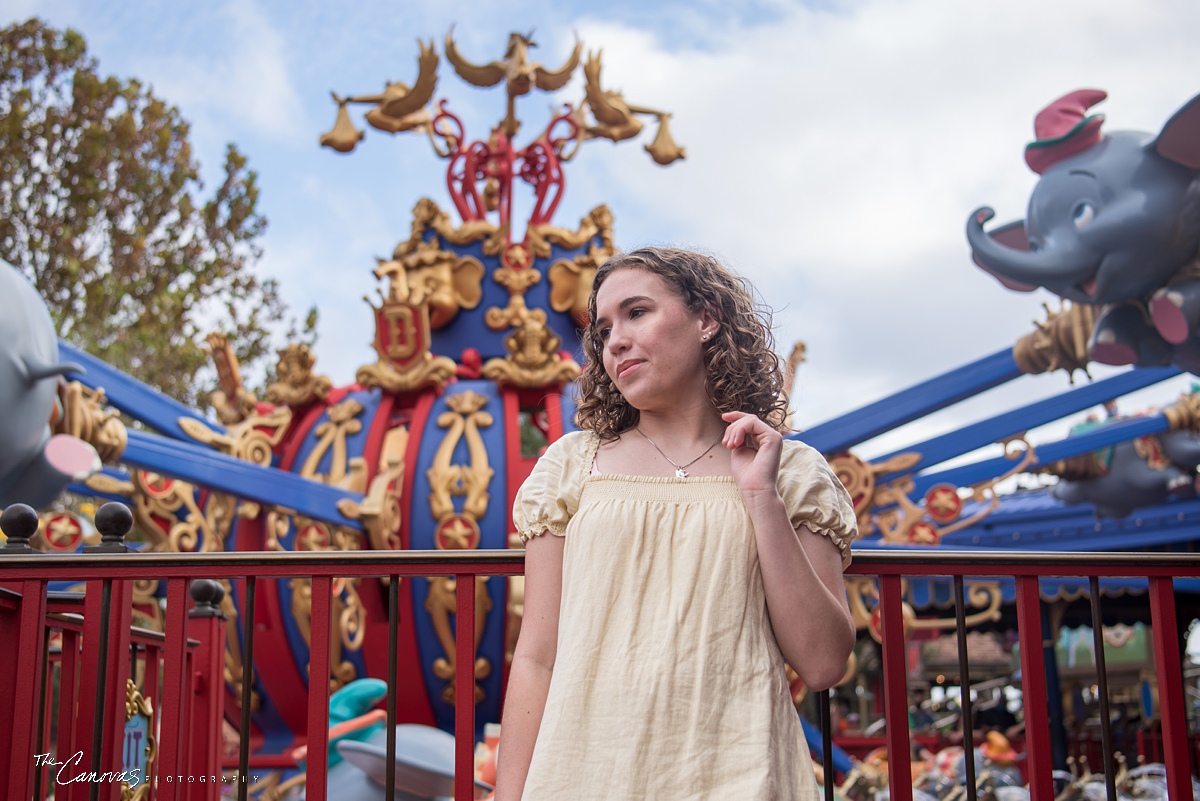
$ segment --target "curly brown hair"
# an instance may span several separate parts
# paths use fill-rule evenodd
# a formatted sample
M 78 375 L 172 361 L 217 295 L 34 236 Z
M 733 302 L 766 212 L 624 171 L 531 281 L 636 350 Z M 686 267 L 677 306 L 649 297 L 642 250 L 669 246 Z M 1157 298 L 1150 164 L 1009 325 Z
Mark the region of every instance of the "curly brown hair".
M 774 428 L 783 428 L 788 408 L 780 360 L 774 350 L 770 309 L 758 301 L 751 285 L 710 256 L 682 249 L 647 247 L 613 256 L 597 269 L 588 303 L 588 323 L 582 338 L 586 363 L 578 380 L 579 399 L 575 421 L 580 428 L 593 431 L 604 441 L 612 440 L 638 423 L 639 413 L 620 393 L 603 367 L 602 353 L 604 345 L 596 328 L 596 294 L 607 277 L 620 268 L 643 269 L 662 278 L 678 295 L 693 315 L 706 310 L 719 324 L 714 337 L 705 343 L 706 393 L 719 412 L 742 411 L 755 414 Z

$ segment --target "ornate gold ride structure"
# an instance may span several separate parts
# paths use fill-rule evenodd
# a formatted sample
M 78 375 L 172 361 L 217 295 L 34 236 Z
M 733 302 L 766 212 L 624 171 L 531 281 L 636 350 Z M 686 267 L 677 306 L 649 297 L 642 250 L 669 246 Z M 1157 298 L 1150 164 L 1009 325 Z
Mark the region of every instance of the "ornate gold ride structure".
M 354 495 L 337 503 L 337 516 L 319 520 L 284 503 L 258 503 L 148 470 L 131 470 L 126 479 L 100 474 L 88 481 L 93 492 L 130 499 L 138 529 L 152 551 L 470 549 L 511 547 L 511 500 L 544 445 L 572 428 L 574 403 L 567 386 L 578 375 L 579 333 L 595 269 L 615 251 L 612 213 L 601 203 L 571 228 L 552 219 L 565 189 L 564 167 L 588 140 L 634 140 L 651 117 L 658 129 L 645 150 L 663 166 L 685 156 L 668 129 L 669 113 L 633 104 L 603 84 L 601 53 L 586 54 L 580 41 L 557 69 L 534 61 L 532 36 L 513 33 L 500 59 L 482 64 L 469 61 L 449 34 L 442 51 L 457 75 L 473 87 L 504 87 L 503 116 L 478 141 L 469 141 L 463 121 L 437 93 L 440 58 L 433 42 L 420 42 L 415 81 L 388 83 L 380 94 L 335 95 L 337 122 L 320 144 L 344 154 L 362 141 L 349 110 L 365 104 L 367 124 L 389 134 L 416 133 L 430 140 L 435 156 L 447 162 L 448 212 L 427 196 L 415 202 L 409 233 L 385 257 L 366 267 L 379 284 L 369 304 L 374 358 L 356 369 L 354 384 L 338 387 L 319 371 L 309 346 L 294 343 L 280 351 L 274 381 L 258 396 L 245 385 L 232 345 L 222 333 L 207 337 L 220 388 L 211 397 L 221 428 L 182 417 L 178 426 L 194 443 L 230 457 L 335 487 Z M 401 587 L 400 719 L 451 726 L 455 677 L 460 669 L 473 673 L 479 722 L 498 719 L 501 690 L 521 617 L 522 581 L 479 578 L 476 595 L 477 661 L 469 667 L 456 664 L 453 617 L 457 590 L 452 579 L 406 579 Z M 242 653 L 244 587 L 237 579 L 225 583 L 227 704 L 234 719 L 247 680 L 254 726 L 275 749 L 303 738 L 313 589 L 307 579 L 261 582 L 257 594 L 255 673 L 246 675 Z M 330 688 L 386 672 L 386 580 L 335 581 Z M 108 462 L 120 456 L 125 430 L 100 395 L 75 385 L 64 392 L 62 427 L 94 444 Z M 528 95 L 563 91 L 578 74 L 583 95 L 552 112 L 548 124 L 521 144 L 520 101 Z M 65 513 L 47 522 L 43 540 L 70 551 L 92 533 L 80 515 Z M 151 581 L 137 592 L 139 623 L 161 627 L 160 586 Z M 527 220 L 514 220 L 513 195 L 522 184 L 529 185 L 534 200 Z

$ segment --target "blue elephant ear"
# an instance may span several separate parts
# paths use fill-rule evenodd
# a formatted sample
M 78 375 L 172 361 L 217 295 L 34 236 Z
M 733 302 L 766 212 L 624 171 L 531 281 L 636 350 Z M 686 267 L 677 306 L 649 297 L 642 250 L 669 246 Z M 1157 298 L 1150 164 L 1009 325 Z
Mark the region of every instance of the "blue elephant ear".
M 1197 95 L 1174 114 L 1166 123 L 1154 143 L 1155 150 L 1163 158 L 1191 169 L 1200 170 L 1200 95 Z

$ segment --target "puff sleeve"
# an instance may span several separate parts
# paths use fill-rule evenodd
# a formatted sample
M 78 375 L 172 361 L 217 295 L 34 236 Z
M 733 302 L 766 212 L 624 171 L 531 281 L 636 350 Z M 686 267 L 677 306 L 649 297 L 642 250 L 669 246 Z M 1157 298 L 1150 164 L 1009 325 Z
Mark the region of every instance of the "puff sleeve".
M 814 449 L 800 441 L 784 440 L 777 485 L 794 528 L 805 527 L 818 534 L 829 537 L 842 552 L 843 570 L 851 562 L 851 543 L 858 536 L 857 520 L 850 496 L 825 459 Z
M 573 432 L 563 436 L 550 445 L 539 459 L 533 470 L 517 492 L 512 513 L 514 527 L 523 544 L 547 531 L 556 536 L 565 536 L 567 524 L 578 508 L 583 481 L 590 467 L 588 457 L 593 449 L 589 447 L 593 435 L 589 432 Z

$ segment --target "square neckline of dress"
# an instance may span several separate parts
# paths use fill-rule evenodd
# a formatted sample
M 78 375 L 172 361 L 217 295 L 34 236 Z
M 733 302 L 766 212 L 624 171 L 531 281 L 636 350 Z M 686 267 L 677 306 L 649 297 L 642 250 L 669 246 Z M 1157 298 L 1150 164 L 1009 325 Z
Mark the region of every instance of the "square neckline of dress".
M 602 472 L 598 472 L 597 459 L 600 442 L 598 437 L 594 432 L 590 432 L 590 440 L 587 452 L 587 462 L 589 469 L 584 478 L 584 482 L 593 479 L 628 480 L 673 484 L 688 484 L 706 482 L 714 482 L 723 484 L 736 482 L 732 476 L 653 476 L 633 474 Z

